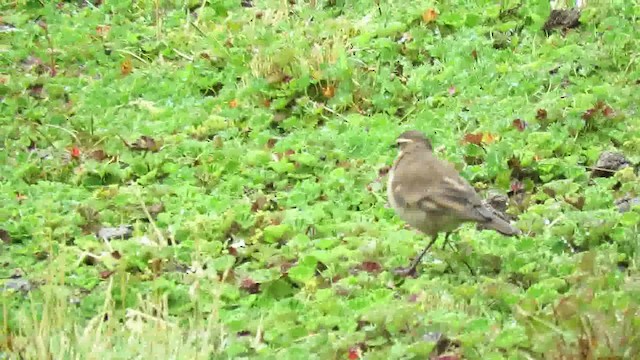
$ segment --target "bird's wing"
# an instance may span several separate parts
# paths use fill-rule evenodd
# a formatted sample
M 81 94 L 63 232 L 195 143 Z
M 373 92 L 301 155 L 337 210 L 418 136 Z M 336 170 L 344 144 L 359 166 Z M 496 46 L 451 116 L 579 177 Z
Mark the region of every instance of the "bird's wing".
M 459 174 L 451 164 L 436 158 L 432 153 L 419 156 L 410 156 L 405 159 L 404 170 L 394 175 L 392 192 L 396 203 L 402 207 L 419 209 L 428 214 L 445 215 L 463 221 L 472 221 L 483 223 L 485 227 L 495 230 L 507 236 L 520 235 L 521 231 L 502 219 L 493 214 L 491 210 L 484 206 L 480 198 L 471 185 L 463 178 Z
M 462 220 L 485 222 L 491 220 L 493 216 L 490 211 L 483 206 L 481 200 L 471 185 L 458 174 L 454 167 L 448 163 L 438 159 L 432 154 L 419 157 L 413 156 L 406 159 L 405 169 L 410 169 L 397 174 L 394 182 L 400 186 L 394 189 L 397 202 L 408 207 L 418 208 L 424 211 L 442 214 L 450 214 Z

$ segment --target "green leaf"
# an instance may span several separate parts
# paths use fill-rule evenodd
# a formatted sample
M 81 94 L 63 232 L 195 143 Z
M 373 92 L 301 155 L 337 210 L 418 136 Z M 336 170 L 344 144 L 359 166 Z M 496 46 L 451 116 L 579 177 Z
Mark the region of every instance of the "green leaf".
M 523 346 L 527 343 L 528 337 L 525 332 L 523 328 L 519 326 L 514 326 L 502 330 L 495 339 L 493 343 L 496 346 L 501 348 L 506 349 L 512 348 L 518 346 Z
M 636 226 L 640 225 L 640 213 L 634 211 L 630 211 L 622 214 L 619 221 L 621 225 L 625 226 L 626 227 Z
M 265 294 L 272 298 L 277 299 L 285 298 L 291 295 L 294 291 L 291 284 L 281 279 L 279 279 L 266 284 L 263 288 Z
M 284 239 L 290 231 L 291 227 L 287 224 L 281 224 L 277 225 L 270 225 L 264 228 L 263 233 L 264 241 L 268 243 L 275 243 L 279 241 Z
M 301 283 L 305 283 L 312 279 L 315 275 L 317 265 L 317 261 L 315 257 L 307 256 L 295 266 L 289 269 L 288 276 L 293 280 Z

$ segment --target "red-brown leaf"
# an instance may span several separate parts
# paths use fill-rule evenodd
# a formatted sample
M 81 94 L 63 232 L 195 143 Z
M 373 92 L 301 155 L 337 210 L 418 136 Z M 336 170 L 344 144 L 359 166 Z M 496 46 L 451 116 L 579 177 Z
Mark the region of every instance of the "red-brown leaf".
M 269 138 L 266 145 L 268 149 L 272 149 L 274 147 L 278 140 L 274 138 Z
M 516 193 L 517 193 L 525 188 L 522 182 L 516 180 L 511 183 L 510 188 L 511 192 Z
M 251 294 L 255 294 L 259 292 L 260 290 L 260 284 L 256 282 L 249 278 L 246 278 L 241 281 L 240 288 L 250 293 Z
M 288 274 L 289 269 L 294 266 L 294 262 L 286 262 L 282 264 L 281 263 L 280 268 L 281 274 L 286 275 L 284 274 Z
M 615 116 L 615 112 L 611 107 L 607 105 L 607 107 L 606 105 L 602 111 L 603 115 L 608 118 L 611 118 Z
M 106 271 L 101 271 L 99 274 L 100 278 L 104 280 L 110 277 L 114 272 L 115 271 L 108 270 L 104 270 Z
M 479 145 L 482 143 L 483 135 L 482 133 L 472 134 L 474 133 L 464 134 L 463 142 L 471 144 Z
M 597 109 L 593 108 L 586 110 L 582 115 L 582 119 L 587 120 L 589 120 L 593 118 L 597 111 Z
M 29 90 L 29 95 L 33 97 L 38 98 L 42 97 L 43 90 L 44 88 L 42 84 L 34 84 L 27 87 L 28 92 Z
M 381 271 L 382 267 L 379 262 L 371 261 L 363 261 L 359 267 L 360 269 L 369 273 L 377 273 Z
M 536 113 L 536 119 L 540 120 L 544 120 L 547 119 L 547 115 L 548 115 L 546 110 L 541 108 L 539 108 Z
M 512 125 L 519 131 L 524 131 L 527 126 L 526 122 L 523 120 L 519 118 L 518 118 L 514 120 L 513 119 Z

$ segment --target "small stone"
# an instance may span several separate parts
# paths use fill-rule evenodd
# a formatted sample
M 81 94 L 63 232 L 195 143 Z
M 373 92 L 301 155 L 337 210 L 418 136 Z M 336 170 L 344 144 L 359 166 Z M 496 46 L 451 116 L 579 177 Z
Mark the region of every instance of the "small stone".
M 543 26 L 543 30 L 548 34 L 554 29 L 566 30 L 572 28 L 578 27 L 580 25 L 580 21 L 579 21 L 581 13 L 579 9 L 553 9 L 550 13 L 549 17 Z
M 616 172 L 629 166 L 630 166 L 630 161 L 620 152 L 607 151 L 602 152 L 597 161 L 595 167 L 592 171 L 592 177 L 610 177 Z
M 633 197 L 635 198 L 627 197 L 623 197 L 623 198 L 616 200 L 615 204 L 618 208 L 619 212 L 623 213 L 626 212 L 630 211 L 634 206 L 636 206 L 640 205 L 640 197 Z
M 4 289 L 7 290 L 12 290 L 24 292 L 28 292 L 32 290 L 33 288 L 33 284 L 27 280 L 23 278 L 16 278 L 14 279 L 8 279 L 4 284 Z
M 133 233 L 133 227 L 130 225 L 121 225 L 117 227 L 104 227 L 99 230 L 97 234 L 98 237 L 103 239 L 103 240 L 107 241 L 118 238 L 127 239 L 131 237 Z
M 492 190 L 489 191 L 485 202 L 494 209 L 502 213 L 505 213 L 507 209 L 509 199 L 507 195 L 498 191 Z

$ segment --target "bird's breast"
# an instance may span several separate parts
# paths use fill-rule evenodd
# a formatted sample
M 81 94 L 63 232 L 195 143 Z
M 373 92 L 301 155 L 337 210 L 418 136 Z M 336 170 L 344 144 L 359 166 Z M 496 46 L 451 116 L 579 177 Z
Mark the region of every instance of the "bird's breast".
M 397 197 L 396 192 L 402 193 L 402 185 L 394 183 L 394 172 L 393 169 L 389 172 L 387 183 L 387 197 L 390 205 L 401 219 L 410 225 L 417 228 L 424 228 L 429 222 L 427 215 L 424 211 L 416 208 L 408 208 L 404 202 Z

